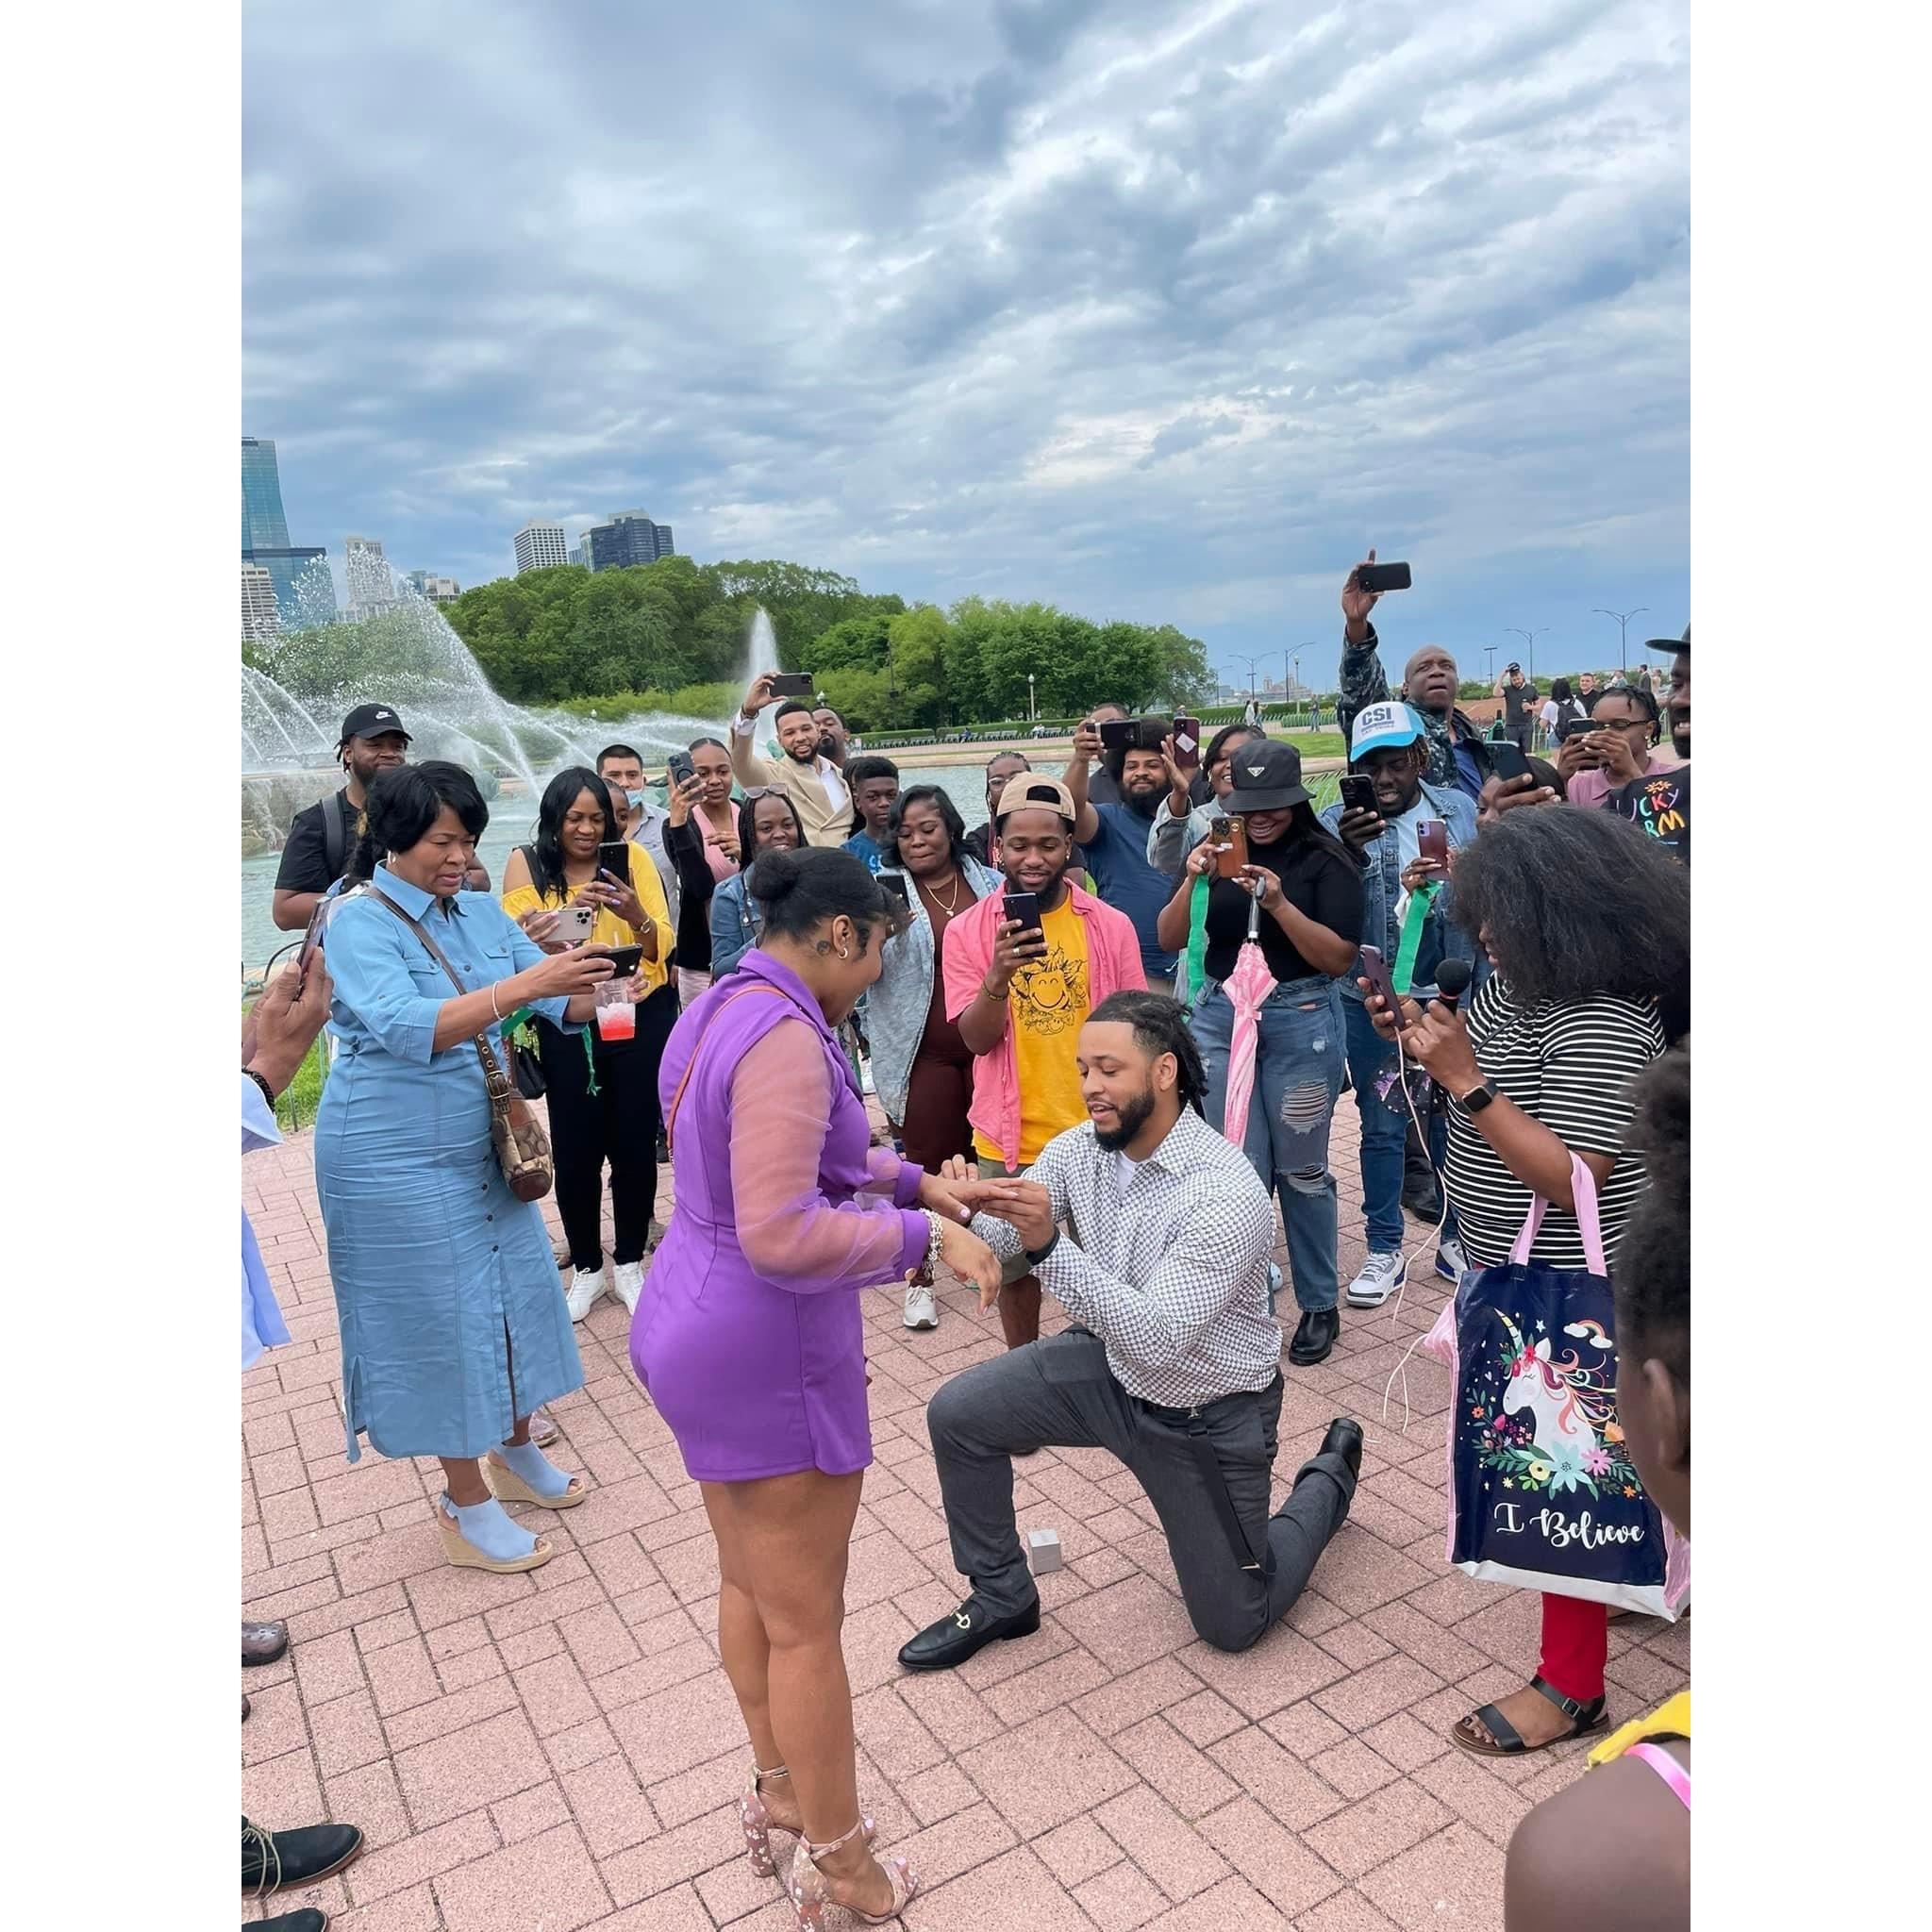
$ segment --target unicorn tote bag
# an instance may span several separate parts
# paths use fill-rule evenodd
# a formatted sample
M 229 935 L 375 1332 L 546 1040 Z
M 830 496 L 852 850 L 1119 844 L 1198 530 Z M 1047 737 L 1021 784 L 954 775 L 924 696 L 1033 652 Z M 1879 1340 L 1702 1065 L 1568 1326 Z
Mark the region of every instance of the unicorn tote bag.
M 1574 1198 L 1588 1268 L 1556 1270 L 1526 1259 L 1548 1204 L 1538 1197 L 1505 1265 L 1467 1272 L 1424 1346 L 1450 1365 L 1455 1394 L 1448 1442 L 1451 1504 L 1447 1558 L 1471 1576 L 1674 1619 L 1688 1580 L 1688 1549 L 1666 1549 L 1666 1525 L 1629 1459 L 1616 1418 L 1617 1373 L 1611 1287 L 1605 1265 L 1593 1178 L 1573 1155 Z

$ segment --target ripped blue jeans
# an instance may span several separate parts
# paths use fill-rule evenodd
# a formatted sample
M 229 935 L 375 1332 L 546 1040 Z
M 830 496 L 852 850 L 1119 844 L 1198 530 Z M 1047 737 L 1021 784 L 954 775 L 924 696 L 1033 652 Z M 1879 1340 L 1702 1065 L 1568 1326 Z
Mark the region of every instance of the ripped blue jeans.
M 1243 1148 L 1264 1186 L 1279 1195 L 1295 1299 L 1303 1311 L 1333 1310 L 1338 1305 L 1338 1189 L 1328 1166 L 1329 1133 L 1346 1066 L 1346 1037 L 1339 981 L 1322 975 L 1280 984 L 1262 1006 L 1258 1023 L 1258 1058 Z M 1224 1106 L 1235 1009 L 1219 984 L 1209 980 L 1194 1006 L 1191 1027 L 1202 1054 L 1208 1079 L 1207 1115 L 1216 1131 L 1224 1131 Z

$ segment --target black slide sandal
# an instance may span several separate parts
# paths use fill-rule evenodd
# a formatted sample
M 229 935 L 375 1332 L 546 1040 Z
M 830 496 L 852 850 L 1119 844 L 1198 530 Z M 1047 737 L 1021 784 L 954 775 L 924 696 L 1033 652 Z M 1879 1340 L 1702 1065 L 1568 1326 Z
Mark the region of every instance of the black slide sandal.
M 1447 1733 L 1451 1740 L 1473 1755 L 1500 1757 L 1522 1755 L 1594 1733 L 1607 1726 L 1607 1699 L 1601 1696 L 1589 1702 L 1566 1697 L 1539 1674 L 1531 1679 L 1531 1686 L 1571 1720 L 1571 1729 L 1539 1745 L 1528 1745 L 1492 1702 L 1452 1726 Z M 1468 1734 L 1463 1727 L 1473 1722 L 1482 1724 L 1494 1741 L 1486 1742 Z

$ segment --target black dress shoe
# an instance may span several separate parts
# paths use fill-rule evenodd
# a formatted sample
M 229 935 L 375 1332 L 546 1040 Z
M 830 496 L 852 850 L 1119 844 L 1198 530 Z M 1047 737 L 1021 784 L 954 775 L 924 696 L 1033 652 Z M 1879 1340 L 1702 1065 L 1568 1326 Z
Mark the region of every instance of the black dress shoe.
M 1353 1475 L 1359 1476 L 1364 1442 L 1363 1431 L 1358 1424 L 1348 1418 L 1338 1418 L 1331 1422 L 1318 1453 L 1338 1453 L 1347 1464 Z
M 242 1623 L 242 1662 L 244 1667 L 264 1666 L 278 1660 L 287 1652 L 289 1645 L 289 1629 L 285 1621 Z
M 281 1889 L 300 1887 L 331 1874 L 348 1865 L 364 1848 L 363 1833 L 352 1824 L 325 1824 L 273 1833 L 251 1824 L 243 1817 L 242 1838 L 242 1889 L 244 1895 L 261 1897 Z
M 1324 1360 L 1332 1351 L 1340 1332 L 1341 1324 L 1339 1309 L 1303 1311 L 1290 1349 L 1290 1361 L 1294 1366 L 1310 1366 Z
M 1025 1611 L 1005 1617 L 992 1614 L 976 1595 L 966 1600 L 955 1613 L 926 1627 L 907 1642 L 898 1653 L 898 1661 L 908 1671 L 932 1671 L 958 1667 L 989 1643 L 1033 1634 L 1041 1628 L 1038 1598 Z
M 316 1908 L 303 1908 L 292 1912 L 260 1920 L 243 1927 L 242 1932 L 324 1932 L 328 1923 L 326 1914 Z

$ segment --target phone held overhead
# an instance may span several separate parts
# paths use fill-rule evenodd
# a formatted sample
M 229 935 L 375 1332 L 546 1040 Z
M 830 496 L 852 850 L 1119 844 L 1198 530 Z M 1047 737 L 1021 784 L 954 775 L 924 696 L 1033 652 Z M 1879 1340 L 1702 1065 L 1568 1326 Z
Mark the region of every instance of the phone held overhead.
M 1384 563 L 1365 562 L 1357 566 L 1355 574 L 1356 587 L 1363 592 L 1377 594 L 1410 589 L 1412 584 L 1410 565 L 1405 561 Z
M 808 673 L 773 673 L 769 688 L 771 696 L 777 700 L 809 698 L 813 692 L 813 680 Z

